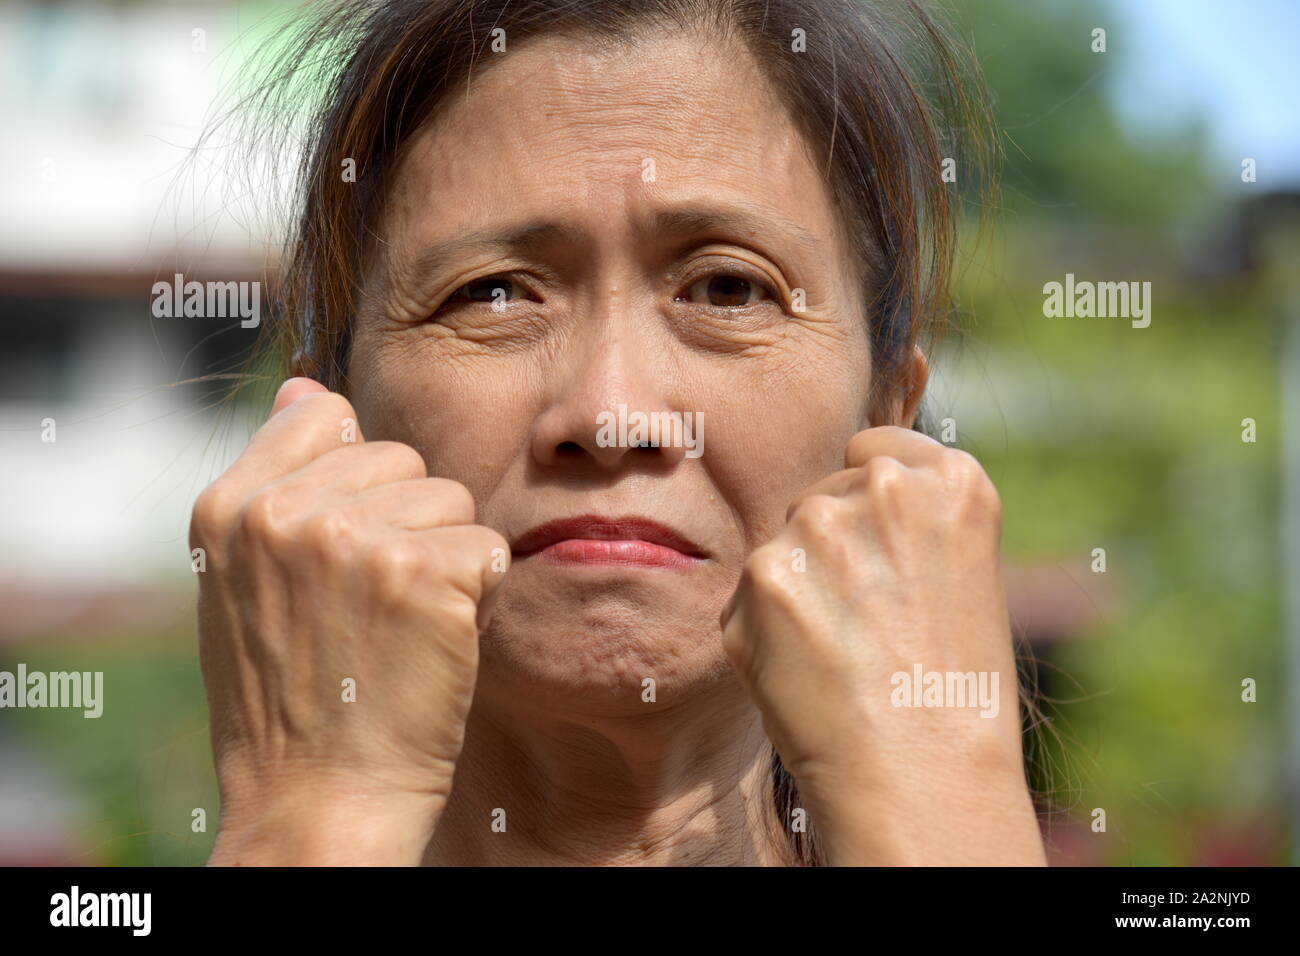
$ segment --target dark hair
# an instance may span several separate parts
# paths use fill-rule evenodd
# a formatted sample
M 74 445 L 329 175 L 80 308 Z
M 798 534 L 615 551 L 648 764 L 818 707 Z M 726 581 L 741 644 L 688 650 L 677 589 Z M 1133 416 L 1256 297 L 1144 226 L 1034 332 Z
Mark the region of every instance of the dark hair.
M 744 44 L 770 78 L 799 130 L 823 161 L 821 170 L 858 263 L 871 345 L 873 410 L 884 411 L 905 389 L 913 346 L 930 347 L 948 317 L 959 190 L 940 176 L 945 158 L 954 160 L 964 192 L 988 183 L 989 124 L 977 68 L 919 3 L 852 0 L 347 0 L 320 4 L 309 20 L 296 21 L 290 43 L 270 45 L 268 67 L 242 104 L 254 119 L 253 138 L 277 155 L 301 141 L 302 157 L 293 203 L 287 258 L 274 284 L 277 310 L 262 332 L 285 370 L 312 376 L 345 395 L 352 324 L 388 183 L 404 145 L 472 75 L 492 66 L 492 30 L 504 29 L 511 51 L 542 35 L 569 34 L 630 41 L 640 27 L 656 25 L 691 29 Z M 800 800 L 794 781 L 774 751 L 771 765 L 776 815 L 786 827 Z M 825 860 L 813 829 L 788 835 L 793 862 L 817 866 Z M 340 175 L 348 160 L 355 164 L 355 183 Z

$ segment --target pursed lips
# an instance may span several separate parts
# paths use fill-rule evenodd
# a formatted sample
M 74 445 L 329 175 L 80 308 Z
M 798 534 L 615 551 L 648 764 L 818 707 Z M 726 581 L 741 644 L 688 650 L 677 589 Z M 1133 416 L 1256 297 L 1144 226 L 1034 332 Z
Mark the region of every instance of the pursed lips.
M 550 564 L 567 565 L 595 565 L 684 569 L 699 565 L 708 558 L 708 554 L 693 542 L 672 529 L 650 519 L 637 516 L 615 518 L 588 515 L 548 521 L 526 533 L 515 542 L 512 549 L 516 560 L 535 557 Z

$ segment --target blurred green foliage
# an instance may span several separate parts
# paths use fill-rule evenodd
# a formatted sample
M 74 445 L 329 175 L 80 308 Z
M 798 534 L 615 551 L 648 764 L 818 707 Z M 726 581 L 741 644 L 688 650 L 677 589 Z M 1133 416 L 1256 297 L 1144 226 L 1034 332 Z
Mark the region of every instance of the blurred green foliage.
M 1106 547 L 1108 596 L 1081 634 L 1041 650 L 1048 713 L 1060 738 L 1047 749 L 1037 783 L 1077 822 L 1094 849 L 1081 858 L 1115 864 L 1183 864 L 1224 860 L 1223 843 L 1237 843 L 1235 862 L 1285 863 L 1279 546 L 1279 301 L 1262 274 L 1207 277 L 1187 255 L 1189 223 L 1210 223 L 1202 245 L 1231 233 L 1232 167 L 1210 176 L 1204 127 L 1200 123 L 1137 139 L 1119 123 L 1113 103 L 1124 83 L 1123 59 L 1130 54 L 1122 11 L 1107 4 L 971 0 L 954 10 L 958 32 L 972 40 L 993 97 L 1004 150 L 1003 191 L 993 240 L 964 262 L 958 326 L 943 353 L 953 379 L 981 383 L 993 401 L 966 387 L 945 407 L 942 374 L 933 418 L 952 415 L 961 426 L 962 444 L 980 457 L 1004 496 L 1006 557 L 1014 562 L 1058 565 L 1083 578 L 1093 548 Z M 1044 318 L 1042 285 L 1069 272 L 1082 279 L 1152 281 L 1152 325 L 1138 330 L 1123 319 Z M 1241 680 L 1258 680 L 1259 703 L 1242 703 Z M 1088 832 L 1093 808 L 1106 809 L 1107 833 Z M 1107 28 L 1108 52 L 1091 52 L 1091 30 Z M 1257 442 L 1242 442 L 1242 418 L 1258 422 Z
M 89 865 L 201 865 L 207 860 L 217 828 L 219 804 L 208 733 L 208 717 L 194 631 L 183 629 L 159 634 L 126 634 L 84 639 L 49 638 L 6 647 L 6 661 L 23 661 L 30 671 L 102 671 L 105 706 L 101 717 L 88 719 L 76 709 L 11 710 L 6 714 L 28 745 L 54 763 L 59 774 L 87 805 L 75 839 Z M 194 809 L 206 811 L 206 831 L 192 831 Z
M 1084 224 L 1100 221 L 1157 230 L 1189 213 L 1189 204 L 1204 204 L 1212 186 L 1205 162 L 1208 129 L 1197 120 L 1182 128 L 1162 130 L 1159 138 L 1140 142 L 1122 126 L 1113 104 L 1127 78 L 1122 65 L 1133 53 L 1122 7 L 1098 0 L 1031 3 L 1014 0 L 965 0 L 948 6 L 955 31 L 975 52 L 996 112 L 1005 156 L 1003 210 L 1010 218 L 1046 216 L 1060 223 Z M 1106 30 L 1106 53 L 1092 52 L 1094 28 Z

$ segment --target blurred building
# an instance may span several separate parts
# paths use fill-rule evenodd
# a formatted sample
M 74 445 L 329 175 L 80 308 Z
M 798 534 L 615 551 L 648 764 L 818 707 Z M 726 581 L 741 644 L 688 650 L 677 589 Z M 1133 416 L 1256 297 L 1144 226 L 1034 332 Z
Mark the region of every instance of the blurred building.
M 238 63 L 240 6 L 228 3 L 39 3 L 0 5 L 0 120 L 6 130 L 0 200 L 5 228 L 0 230 L 0 507 L 0 639 L 48 631 L 144 623 L 170 612 L 168 591 L 157 584 L 189 573 L 184 529 L 191 498 L 229 458 L 211 408 L 214 389 L 173 384 L 227 368 L 252 337 L 233 320 L 152 317 L 151 285 L 182 271 L 188 281 L 256 279 L 265 263 L 266 240 L 240 223 L 219 149 L 190 153 Z

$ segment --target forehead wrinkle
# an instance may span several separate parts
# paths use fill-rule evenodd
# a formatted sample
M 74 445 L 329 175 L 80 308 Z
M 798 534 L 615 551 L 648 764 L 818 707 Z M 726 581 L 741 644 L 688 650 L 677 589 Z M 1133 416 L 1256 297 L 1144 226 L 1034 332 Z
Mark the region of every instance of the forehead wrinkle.
M 465 133 L 475 145 L 494 144 L 486 159 L 493 168 L 502 164 L 558 212 L 576 198 L 581 206 L 601 207 L 621 191 L 620 205 L 645 188 L 640 181 L 640 163 L 624 163 L 618 153 L 657 156 L 674 176 L 704 187 L 703 177 L 731 176 L 731 184 L 762 194 L 774 186 L 773 174 L 801 189 L 823 185 L 802 136 L 790 127 L 788 114 L 760 71 L 745 87 L 751 97 L 746 115 L 763 126 L 763 136 L 742 137 L 732 150 L 719 150 L 712 136 L 669 137 L 650 144 L 660 123 L 679 130 L 700 127 L 717 101 L 701 95 L 699 80 L 669 71 L 626 84 L 602 72 L 610 57 L 587 50 L 569 60 L 573 47 L 567 46 L 523 48 L 479 81 L 476 92 L 499 96 L 523 96 L 553 128 L 531 139 L 517 123 L 503 123 L 498 111 L 471 120 L 467 103 L 458 103 L 422 131 L 423 146 L 406 170 L 425 182 L 413 194 L 479 195 L 485 170 L 481 161 L 467 161 Z M 698 209 L 649 210 L 631 225 L 642 234 L 730 232 L 753 238 L 786 239 L 806 253 L 822 255 L 828 247 L 789 213 L 768 203 L 748 201 L 729 188 L 727 197 L 681 203 Z M 438 230 L 447 240 L 421 250 L 419 237 L 405 273 L 417 279 L 444 268 L 456 257 L 526 245 L 524 235 L 502 236 L 506 223 L 465 231 Z M 705 77 L 717 72 L 717 44 L 708 44 L 692 58 Z M 546 238 L 552 242 L 592 242 L 591 233 L 562 235 L 553 227 Z M 752 59 L 742 47 L 728 72 L 753 71 Z M 528 83 L 506 83 L 512 68 L 530 62 Z M 543 238 L 537 222 L 510 231 Z M 615 225 L 605 216 L 604 227 Z M 836 227 L 834 210 L 827 209 Z
M 672 160 L 671 175 L 729 171 L 751 178 L 774 163 L 798 177 L 790 162 L 791 154 L 808 150 L 791 128 L 788 113 L 747 49 L 718 36 L 665 39 L 648 34 L 650 50 L 682 51 L 691 68 L 646 71 L 629 60 L 642 43 L 587 46 L 570 37 L 522 47 L 479 80 L 475 102 L 457 102 L 424 131 L 437 187 L 454 190 L 476 181 L 463 159 L 467 147 L 481 148 L 493 165 L 529 178 L 541 188 L 549 185 L 540 163 L 554 163 L 565 176 L 581 165 L 585 178 L 608 183 L 626 178 L 645 156 Z M 726 103 L 732 121 L 744 122 L 751 135 L 727 138 L 726 149 L 720 149 L 715 127 L 720 103 Z M 747 96 L 718 98 L 720 88 L 733 89 L 740 74 Z M 736 51 L 720 64 L 719 51 Z M 533 117 L 532 124 L 517 123 L 520 115 Z
M 539 118 L 584 131 L 613 133 L 646 130 L 648 120 L 660 120 L 671 128 L 681 127 L 684 113 L 704 123 L 710 120 L 720 102 L 733 105 L 729 95 L 738 82 L 748 91 L 759 96 L 762 113 L 783 112 L 783 104 L 749 48 L 730 33 L 707 29 L 665 36 L 649 26 L 630 37 L 596 38 L 583 33 L 526 43 L 477 82 L 474 99 L 457 103 L 457 110 L 468 116 L 501 97 L 524 97 Z M 634 59 L 643 49 L 662 56 L 671 68 L 651 71 L 637 68 Z

